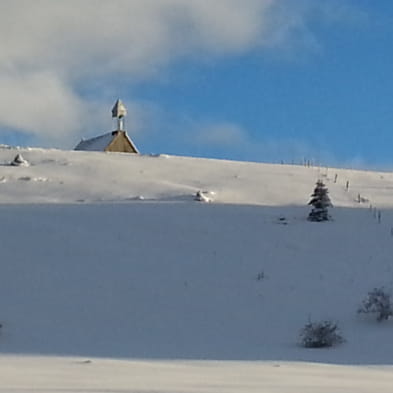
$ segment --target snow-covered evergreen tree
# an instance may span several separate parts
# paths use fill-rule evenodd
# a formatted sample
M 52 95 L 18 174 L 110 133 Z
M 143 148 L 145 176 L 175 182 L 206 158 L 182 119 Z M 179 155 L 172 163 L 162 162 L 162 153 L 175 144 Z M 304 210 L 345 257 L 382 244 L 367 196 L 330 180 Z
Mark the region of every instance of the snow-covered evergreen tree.
M 308 219 L 310 221 L 315 221 L 319 222 L 322 221 L 326 221 L 330 219 L 330 216 L 328 212 L 328 208 L 333 206 L 328 195 L 328 190 L 322 181 L 323 180 L 318 180 L 310 201 L 308 204 L 313 206 L 312 210 L 309 214 Z

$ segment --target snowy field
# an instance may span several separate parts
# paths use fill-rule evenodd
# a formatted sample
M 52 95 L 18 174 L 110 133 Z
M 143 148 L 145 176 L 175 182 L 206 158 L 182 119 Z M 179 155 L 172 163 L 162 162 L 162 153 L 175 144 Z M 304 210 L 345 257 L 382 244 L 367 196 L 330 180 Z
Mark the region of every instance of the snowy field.
M 177 157 L 73 152 L 37 149 L 19 150 L 0 148 L 0 234 L 2 255 L 0 281 L 0 392 L 297 392 L 314 393 L 391 392 L 393 388 L 393 321 L 381 323 L 359 316 L 356 311 L 367 292 L 375 287 L 393 288 L 393 174 L 328 168 L 246 163 Z M 332 349 L 304 349 L 298 345 L 298 332 L 310 320 L 330 319 L 338 322 L 346 342 Z M 335 208 L 330 211 L 334 220 L 327 223 L 307 222 L 309 196 L 318 177 L 325 181 Z M 13 167 L 8 164 L 19 151 L 30 162 L 29 167 Z M 211 203 L 196 202 L 193 197 L 199 190 L 212 199 Z
M 276 392 L 281 393 L 329 393 L 333 392 L 348 393 L 360 393 L 367 392 L 390 393 L 392 389 L 392 371 L 390 367 L 361 367 L 279 362 L 254 362 L 166 361 L 146 361 L 99 359 L 88 360 L 77 358 L 13 357 L 5 356 L 0 358 L 0 393 L 48 392 L 59 393 L 92 393 L 152 393 L 184 392 L 197 393 L 215 393 L 219 392 L 238 393 Z

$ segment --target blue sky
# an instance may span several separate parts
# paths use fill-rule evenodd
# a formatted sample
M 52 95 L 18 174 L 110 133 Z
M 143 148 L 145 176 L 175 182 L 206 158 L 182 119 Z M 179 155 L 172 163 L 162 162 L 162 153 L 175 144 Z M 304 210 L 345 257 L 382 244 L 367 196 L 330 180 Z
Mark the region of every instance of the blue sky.
M 6 39 L 13 32 L 2 27 L 0 44 L 8 49 L 1 59 L 0 80 L 5 87 L 0 112 L 0 130 L 2 143 L 70 148 L 81 138 L 95 135 L 111 130 L 110 108 L 119 96 L 129 108 L 127 123 L 130 134 L 142 152 L 162 153 L 242 160 L 276 162 L 298 162 L 307 158 L 328 165 L 393 168 L 393 2 L 386 0 L 223 0 L 211 5 L 206 0 L 116 0 L 109 6 L 97 7 L 97 2 L 91 1 L 60 6 L 43 0 L 28 10 L 23 0 L 4 2 L 8 15 L 22 15 L 21 33 L 14 39 Z M 117 33 L 112 27 L 119 12 L 121 16 Z M 23 107 L 22 113 L 16 109 L 19 105 Z

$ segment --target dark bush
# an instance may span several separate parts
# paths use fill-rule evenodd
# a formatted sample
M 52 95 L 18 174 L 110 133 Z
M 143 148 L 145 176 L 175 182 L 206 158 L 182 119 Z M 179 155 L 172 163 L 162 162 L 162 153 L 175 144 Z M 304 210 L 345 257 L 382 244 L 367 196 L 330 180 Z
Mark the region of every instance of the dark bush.
M 338 344 L 342 343 L 344 340 L 341 335 L 338 328 L 337 323 L 330 321 L 323 321 L 319 322 L 308 322 L 305 326 L 300 333 L 300 341 L 301 345 L 307 348 L 316 348 L 331 347 Z
M 370 314 L 374 314 L 378 322 L 384 321 L 389 319 L 393 314 L 393 312 L 390 298 L 391 298 L 390 294 L 382 287 L 380 288 L 375 288 L 371 291 L 368 294 L 362 303 L 358 310 L 358 313 Z

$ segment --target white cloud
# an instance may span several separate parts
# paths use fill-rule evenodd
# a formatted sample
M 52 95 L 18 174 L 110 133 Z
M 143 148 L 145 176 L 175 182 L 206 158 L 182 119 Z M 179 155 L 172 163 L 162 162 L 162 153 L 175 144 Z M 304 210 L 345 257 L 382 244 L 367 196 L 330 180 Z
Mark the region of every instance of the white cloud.
M 79 127 L 75 120 L 82 117 L 81 109 L 79 100 L 69 88 L 55 75 L 48 72 L 39 72 L 19 75 L 0 75 L 0 82 L 3 94 L 0 95 L 0 117 L 2 124 L 8 127 L 13 127 L 33 134 L 38 133 L 43 136 L 50 136 L 54 129 L 61 134 L 67 133 L 70 130 L 74 130 Z
M 194 134 L 195 136 L 194 141 L 197 143 L 203 144 L 211 146 L 239 147 L 239 146 L 243 147 L 249 143 L 249 138 L 246 131 L 240 126 L 235 124 L 229 123 L 218 123 L 203 126 L 197 128 Z
M 192 144 L 196 147 L 196 151 L 209 154 L 213 151 L 215 156 L 223 158 L 239 159 L 243 160 L 245 156 L 249 161 L 266 162 L 278 162 L 300 164 L 309 161 L 315 164 L 319 164 L 329 162 L 336 162 L 335 158 L 325 147 L 315 142 L 302 140 L 298 138 L 294 139 L 288 138 L 271 131 L 269 132 L 264 132 L 265 136 L 256 138 L 250 131 L 238 124 L 232 123 L 211 123 L 192 125 L 189 121 L 187 128 L 191 131 L 188 135 L 188 145 Z M 179 127 L 180 130 L 185 127 Z
M 43 0 L 2 0 L 0 7 L 0 80 L 2 91 L 0 102 L 0 126 L 23 131 L 50 139 L 56 143 L 72 140 L 87 129 L 102 126 L 104 120 L 98 115 L 92 124 L 92 111 L 102 107 L 103 98 L 107 98 L 114 87 L 108 85 L 111 74 L 117 79 L 122 75 L 128 80 L 153 77 L 164 67 L 181 56 L 217 56 L 238 54 L 258 47 L 279 45 L 291 36 L 293 31 L 304 25 L 302 13 L 284 5 L 292 2 L 285 0 L 249 0 L 245 1 L 235 0 L 69 0 L 65 1 Z M 100 79 L 106 81 L 102 86 L 102 93 L 94 99 L 83 99 L 79 91 L 93 85 L 101 85 Z
M 70 77 L 77 77 L 111 71 L 121 71 L 129 73 L 144 73 L 180 54 L 199 49 L 215 52 L 231 51 L 248 47 L 256 42 L 263 27 L 263 15 L 274 4 L 274 0 L 248 0 L 247 6 L 237 0 L 145 0 L 113 0 L 109 2 L 98 0 L 68 0 L 64 2 L 49 0 L 3 0 L 1 5 L 0 42 L 2 49 L 0 56 L 2 68 L 56 68 Z

